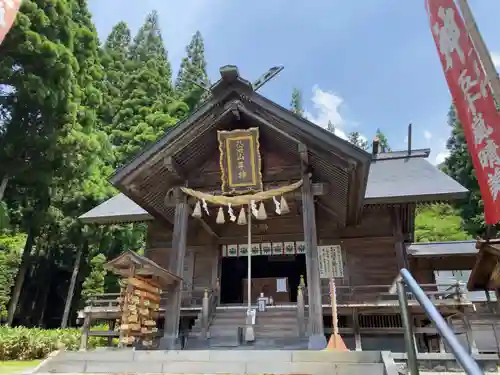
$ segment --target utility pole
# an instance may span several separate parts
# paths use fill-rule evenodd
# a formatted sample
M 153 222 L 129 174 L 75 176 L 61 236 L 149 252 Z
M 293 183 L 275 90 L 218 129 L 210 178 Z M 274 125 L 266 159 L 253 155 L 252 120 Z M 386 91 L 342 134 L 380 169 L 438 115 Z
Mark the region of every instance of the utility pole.
M 467 0 L 457 0 L 466 28 L 474 46 L 475 46 L 477 53 L 485 71 L 486 76 L 489 82 L 492 93 L 497 106 L 500 106 L 500 80 L 497 71 L 487 47 L 480 33 Z

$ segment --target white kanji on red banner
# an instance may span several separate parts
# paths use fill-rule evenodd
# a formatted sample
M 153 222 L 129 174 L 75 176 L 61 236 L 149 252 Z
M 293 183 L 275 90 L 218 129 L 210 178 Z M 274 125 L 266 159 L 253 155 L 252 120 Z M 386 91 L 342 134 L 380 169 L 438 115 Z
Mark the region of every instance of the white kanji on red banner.
M 486 77 L 477 53 L 468 34 L 463 20 L 453 0 L 426 0 L 431 29 L 439 54 L 448 85 L 457 111 L 458 117 L 461 121 L 480 187 L 485 209 L 485 220 L 487 224 L 497 224 L 500 220 L 500 116 L 497 111 Z

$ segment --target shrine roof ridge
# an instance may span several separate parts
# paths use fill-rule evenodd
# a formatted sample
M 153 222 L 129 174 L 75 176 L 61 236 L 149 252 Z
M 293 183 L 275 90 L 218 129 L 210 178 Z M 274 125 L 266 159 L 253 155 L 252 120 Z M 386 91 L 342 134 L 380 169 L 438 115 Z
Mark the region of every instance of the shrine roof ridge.
M 427 158 L 430 154 L 431 150 L 428 148 L 424 149 L 417 149 L 398 151 L 380 152 L 372 156 L 372 162 L 379 160 L 385 160 L 403 158 L 407 158 L 420 157 Z

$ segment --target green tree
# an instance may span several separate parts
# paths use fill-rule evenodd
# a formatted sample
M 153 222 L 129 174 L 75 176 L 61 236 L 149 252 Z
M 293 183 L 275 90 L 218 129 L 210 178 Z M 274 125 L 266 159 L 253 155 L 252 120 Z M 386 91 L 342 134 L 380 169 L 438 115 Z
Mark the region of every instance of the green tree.
M 22 250 L 26 241 L 26 235 L 19 233 L 7 233 L 0 234 L 0 321 L 6 320 L 8 315 L 7 313 L 8 303 L 10 299 L 10 293 L 15 281 L 16 275 L 18 271 L 20 263 Z
M 104 79 L 103 100 L 100 110 L 100 116 L 104 130 L 110 135 L 112 130 L 113 119 L 120 109 L 123 100 L 124 92 L 124 87 L 130 73 L 133 69 L 134 64 L 129 59 L 129 52 L 131 41 L 131 34 L 127 24 L 123 21 L 114 26 L 111 32 L 105 42 L 101 52 L 101 61 L 105 75 Z
M 430 205 L 424 205 L 417 208 L 417 213 L 415 221 L 415 242 L 452 241 L 465 240 L 472 239 L 472 236 L 464 230 L 462 220 L 457 210 L 447 204 L 434 204 Z
M 392 151 L 389 145 L 387 138 L 383 132 L 378 128 L 376 132 L 376 137 L 378 137 L 379 141 L 379 146 L 381 151 L 384 152 L 390 152 Z
M 364 150 L 368 150 L 368 142 L 363 138 L 359 132 L 352 132 L 347 135 L 348 139 L 349 142 L 358 147 Z
M 179 118 L 188 113 L 189 109 L 186 104 L 175 99 L 171 82 L 171 71 L 158 24 L 157 12 L 153 12 L 147 16 L 145 24 L 141 27 L 130 48 L 130 57 L 133 63 L 129 76 L 123 87 L 123 95 L 120 109 L 113 118 L 111 138 L 116 150 L 116 167 L 120 166 L 123 162 L 139 152 L 145 145 L 154 141 L 164 133 L 165 129 L 175 124 Z
M 210 84 L 206 70 L 206 62 L 204 52 L 204 42 L 201 34 L 198 30 L 193 36 L 190 43 L 186 48 L 187 56 L 182 60 L 180 69 L 177 76 L 175 84 L 176 95 L 193 110 L 202 100 L 207 98 L 207 92 L 192 82 L 196 82 L 200 83 L 206 87 L 210 87 Z
M 77 137 L 84 126 L 76 123 L 81 114 L 78 110 L 78 104 L 82 91 L 78 85 L 77 74 L 80 64 L 73 54 L 73 48 L 79 48 L 79 28 L 73 29 L 72 8 L 66 1 L 39 1 L 27 0 L 22 3 L 20 11 L 12 28 L 3 41 L 0 59 L 0 79 L 3 92 L 0 111 L 2 126 L 0 138 L 0 175 L 3 182 L 8 181 L 11 191 L 16 190 L 16 194 L 22 195 L 22 204 L 17 207 L 22 217 L 21 223 L 28 235 L 9 308 L 8 324 L 12 322 L 26 272 L 29 267 L 30 253 L 50 205 L 50 188 L 55 174 L 73 166 L 75 160 L 65 158 L 68 147 Z M 9 187 L 5 187 L 4 192 L 9 193 Z
M 464 222 L 465 227 L 468 232 L 475 236 L 483 236 L 485 232 L 484 211 L 484 203 L 479 188 L 479 186 L 470 155 L 461 123 L 457 117 L 454 106 L 451 106 L 448 115 L 448 124 L 451 128 L 451 135 L 447 143 L 447 148 L 450 153 L 449 157 L 445 160 L 442 170 L 470 191 L 467 199 L 457 203 L 459 209 Z
M 106 261 L 106 257 L 102 254 L 96 254 L 92 259 L 90 263 L 91 269 L 89 275 L 85 279 L 83 283 L 82 292 L 82 296 L 84 301 L 88 300 L 92 296 L 96 294 L 100 294 L 104 293 L 105 279 L 107 272 L 104 267 Z
M 291 111 L 298 115 L 303 116 L 304 116 L 304 111 L 302 99 L 302 95 L 301 91 L 297 88 L 294 88 L 292 93 L 292 97 L 290 105 Z

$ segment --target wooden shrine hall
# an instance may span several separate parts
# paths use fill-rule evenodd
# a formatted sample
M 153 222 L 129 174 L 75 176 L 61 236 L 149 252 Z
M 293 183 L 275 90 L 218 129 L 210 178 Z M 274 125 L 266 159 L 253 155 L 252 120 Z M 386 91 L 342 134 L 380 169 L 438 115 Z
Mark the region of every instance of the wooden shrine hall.
M 251 83 L 241 77 L 234 65 L 220 68 L 221 79 L 210 88 L 211 95 L 194 113 L 166 131 L 163 137 L 143 151 L 110 178 L 110 182 L 122 192 L 79 217 L 85 223 L 105 224 L 145 222 L 148 228 L 145 256 L 181 280 L 160 308 L 166 318 L 162 335 L 170 348 L 179 334 L 178 320 L 190 348 L 205 340 L 213 343 L 237 337 L 238 329 L 245 325 L 248 294 L 250 289 L 252 306 L 257 306 L 259 298 L 265 298 L 267 309 L 255 313 L 255 340 L 279 340 L 283 342 L 330 332 L 332 326 L 328 284 L 331 274 L 336 278 L 340 332 L 350 349 L 375 349 L 386 344 L 386 350 L 404 347 L 397 301 L 387 293 L 400 268 L 408 267 L 444 315 L 467 312 L 473 305 L 464 298 L 459 285 L 450 285 L 445 292 L 437 286 L 431 261 L 413 260 L 407 249 L 413 241 L 416 204 L 455 200 L 466 197 L 467 190 L 427 161 L 430 149 L 383 152 L 375 139 L 370 154 L 259 94 Z M 436 333 L 415 301 L 410 301 L 417 334 L 426 335 L 426 346 L 439 349 L 439 344 L 429 344 Z M 248 289 L 248 259 L 251 263 L 251 285 Z

